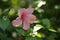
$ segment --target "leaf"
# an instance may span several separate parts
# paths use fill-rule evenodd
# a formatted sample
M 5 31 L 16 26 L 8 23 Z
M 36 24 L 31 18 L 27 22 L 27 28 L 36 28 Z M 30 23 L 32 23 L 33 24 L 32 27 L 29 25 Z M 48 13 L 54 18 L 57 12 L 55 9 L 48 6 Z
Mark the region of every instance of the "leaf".
M 16 31 L 17 31 L 19 35 L 24 35 L 25 34 L 24 30 L 20 29 L 16 29 Z
M 42 21 L 43 25 L 50 27 L 51 23 L 49 19 L 43 19 Z
M 34 37 L 26 37 L 26 40 L 36 40 L 36 38 Z
M 28 30 L 26 31 L 22 29 L 16 29 L 16 31 L 17 31 L 19 35 L 28 36 L 29 36 L 29 35 L 31 31 L 32 30 Z
M 54 32 L 58 32 L 56 30 L 52 29 L 48 29 L 48 30 Z
M 0 27 L 2 30 L 6 30 L 7 28 L 8 27 L 9 27 L 10 22 L 8 18 L 4 16 L 1 20 L 0 18 Z
M 33 37 L 26 37 L 26 39 L 24 40 L 43 40 L 41 38 Z
M 8 14 L 10 16 L 14 15 L 15 13 L 15 9 L 11 8 Z
M 18 2 L 18 0 L 11 0 L 11 3 L 16 5 Z
M 20 0 L 10 0 L 12 8 L 13 7 L 16 11 L 19 7 L 20 9 Z
M 5 13 L 9 11 L 9 8 L 8 8 L 4 10 L 3 13 Z
M 42 38 L 43 35 L 39 33 L 36 33 L 38 34 L 34 35 L 40 38 Z

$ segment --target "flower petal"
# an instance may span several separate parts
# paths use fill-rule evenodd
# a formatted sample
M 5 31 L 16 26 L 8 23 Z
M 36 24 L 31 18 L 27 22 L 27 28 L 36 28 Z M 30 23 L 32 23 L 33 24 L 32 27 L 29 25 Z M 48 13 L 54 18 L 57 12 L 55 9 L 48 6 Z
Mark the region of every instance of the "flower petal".
M 30 27 L 29 28 L 30 24 L 25 21 L 24 21 L 23 25 L 23 29 L 26 30 L 28 30 Z
M 27 9 L 23 8 L 19 10 L 18 9 L 18 14 L 20 18 L 23 13 L 24 12 L 26 12 L 26 10 Z
M 32 15 L 30 15 L 26 18 L 27 20 L 27 22 L 32 23 L 36 20 L 36 16 Z
M 35 10 L 31 7 L 29 8 L 27 8 L 26 11 L 28 14 L 32 14 L 34 11 Z
M 22 20 L 21 20 L 18 18 L 15 19 L 17 20 L 13 20 L 12 23 L 13 26 L 17 27 L 22 24 Z

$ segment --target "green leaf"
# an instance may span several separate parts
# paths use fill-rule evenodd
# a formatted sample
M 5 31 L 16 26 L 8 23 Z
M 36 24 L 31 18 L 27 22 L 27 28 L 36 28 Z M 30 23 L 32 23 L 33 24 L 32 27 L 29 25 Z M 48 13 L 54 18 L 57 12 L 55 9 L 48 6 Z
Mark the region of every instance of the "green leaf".
M 43 19 L 42 21 L 43 25 L 50 27 L 51 23 L 49 19 Z
M 2 30 L 6 30 L 7 28 L 8 27 L 9 27 L 10 22 L 8 18 L 5 16 L 1 19 L 0 20 L 0 27 Z
M 40 38 L 42 38 L 46 36 L 40 33 L 38 33 L 34 35 Z
M 17 31 L 19 35 L 25 35 L 25 31 L 21 29 L 16 29 L 16 31 Z
M 9 11 L 9 8 L 8 8 L 4 10 L 3 13 L 5 13 Z
M 15 13 L 15 9 L 11 8 L 8 14 L 10 16 L 14 15 Z
M 16 29 L 16 31 L 17 31 L 19 35 L 28 36 L 29 36 L 29 35 L 31 31 L 29 30 L 25 31 L 27 30 L 20 29 Z
M 36 40 L 36 38 L 34 37 L 26 37 L 26 40 Z
M 12 5 L 13 4 L 17 4 L 18 2 L 18 0 L 11 0 Z
M 56 30 L 52 29 L 48 29 L 48 30 L 54 32 L 58 32 Z
M 41 38 L 33 37 L 26 37 L 26 39 L 24 40 L 43 40 Z

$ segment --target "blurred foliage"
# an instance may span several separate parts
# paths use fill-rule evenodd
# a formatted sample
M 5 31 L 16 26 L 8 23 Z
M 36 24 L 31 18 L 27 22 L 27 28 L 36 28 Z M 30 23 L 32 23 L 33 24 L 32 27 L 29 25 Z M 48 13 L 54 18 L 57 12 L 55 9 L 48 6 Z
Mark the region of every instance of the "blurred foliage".
M 0 0 L 0 40 L 60 40 L 60 0 Z M 12 23 L 12 19 L 13 21 L 18 15 L 17 16 L 18 9 L 23 8 L 29 8 L 27 7 L 32 6 L 35 10 L 33 14 L 37 17 L 37 19 L 32 25 L 31 23 L 31 28 L 30 29 L 26 31 L 24 30 L 20 27 L 16 28 L 12 26 L 11 21 Z M 37 28 L 34 29 L 35 26 Z M 37 30 L 35 31 L 32 30 Z M 36 25 L 37 25 L 38 26 L 36 26 Z

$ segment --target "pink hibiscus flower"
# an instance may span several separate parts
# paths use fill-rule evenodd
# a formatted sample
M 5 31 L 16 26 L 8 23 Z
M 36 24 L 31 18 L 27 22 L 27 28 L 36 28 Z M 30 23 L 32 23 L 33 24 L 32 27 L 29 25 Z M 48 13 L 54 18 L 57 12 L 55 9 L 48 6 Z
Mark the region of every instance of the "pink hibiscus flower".
M 36 16 L 35 16 L 32 14 L 34 10 L 33 8 L 26 8 L 28 9 L 23 8 L 19 10 L 18 13 L 19 16 L 14 20 L 12 21 L 12 25 L 16 27 L 20 26 L 22 23 L 24 31 L 25 30 L 27 30 L 31 27 L 29 27 L 31 23 L 32 23 L 36 20 Z

